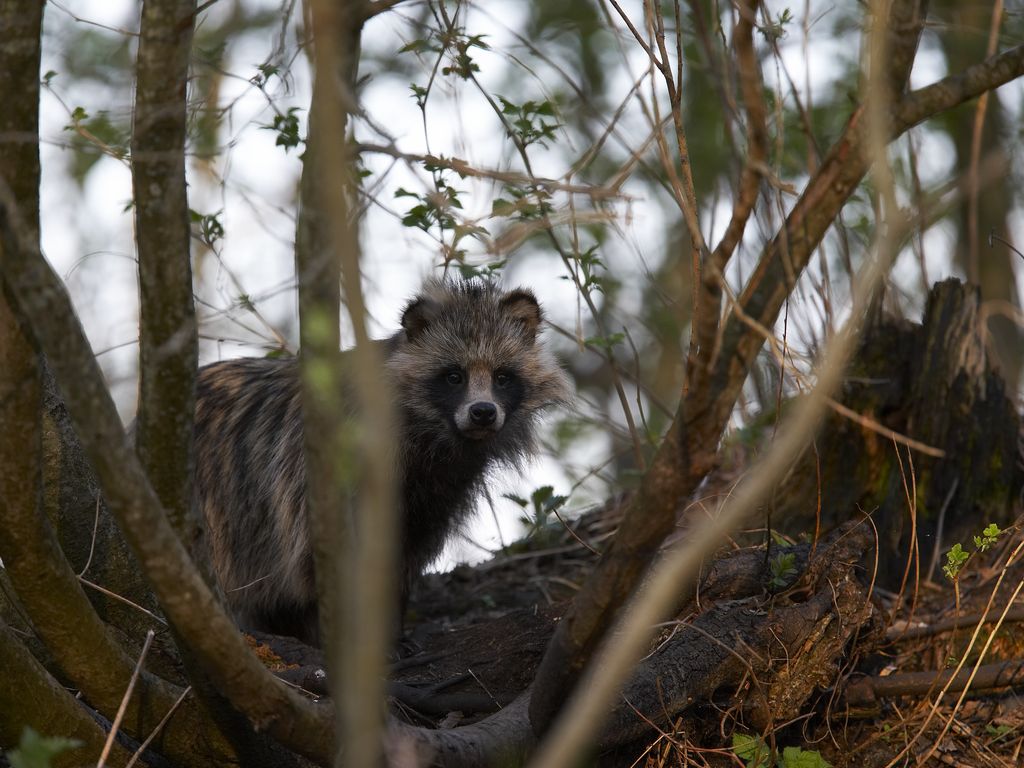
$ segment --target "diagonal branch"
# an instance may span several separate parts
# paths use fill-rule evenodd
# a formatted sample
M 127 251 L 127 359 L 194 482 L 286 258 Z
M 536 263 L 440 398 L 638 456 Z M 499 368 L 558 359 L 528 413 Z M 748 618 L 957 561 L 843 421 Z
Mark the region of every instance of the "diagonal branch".
M 32 625 L 49 650 L 62 676 L 78 687 L 90 704 L 110 718 L 117 710 L 135 664 L 95 612 L 64 555 L 43 509 L 42 388 L 40 358 L 4 294 L 0 291 L 0 424 L 0 513 L 4 534 L 0 539 L 0 557 Z M 8 177 L 25 214 L 25 239 L 38 249 L 39 166 L 38 117 L 42 6 L 33 0 L 22 0 L 2 5 L 0 26 L 14 31 L 18 44 L 0 45 L 0 70 L 20 86 L 11 90 L 0 118 L 0 137 L 17 137 L 21 140 L 0 139 L 0 177 Z M 164 748 L 167 754 L 180 764 L 198 766 L 231 753 L 199 719 L 193 703 L 171 724 Z M 132 698 L 125 720 L 125 729 L 136 735 L 150 731 L 179 694 L 174 686 L 145 673 L 140 680 L 140 695 Z M 18 246 L 10 237 L 0 246 L 0 254 Z M 211 745 L 213 752 L 197 747 Z M 15 711 L 0 707 L 0 713 Z
M 118 709 L 135 664 L 99 618 L 64 555 L 42 508 L 40 477 L 41 460 L 40 383 L 35 354 L 19 333 L 15 319 L 5 312 L 6 305 L 0 301 L 0 349 L 5 350 L 0 375 L 0 459 L 0 512 L 4 533 L 0 540 L 0 557 L 34 629 L 52 655 L 62 677 L 78 688 L 90 705 L 110 719 Z M 169 758 L 182 765 L 199 768 L 213 761 L 231 759 L 234 753 L 210 727 L 203 713 L 191 701 L 169 725 L 162 749 Z M 146 672 L 138 680 L 138 695 L 131 697 L 122 726 L 139 739 L 154 728 L 181 692 L 176 687 Z M 29 355 L 17 354 L 23 348 Z
M 765 327 L 772 327 L 791 286 L 792 276 L 800 275 L 835 218 L 866 172 L 869 163 L 868 140 L 863 108 L 857 108 L 842 135 L 832 148 L 796 203 L 783 228 L 767 246 L 739 301 L 746 315 Z M 888 137 L 890 141 L 920 122 L 1024 74 L 1024 46 L 1019 46 L 924 88 L 908 93 L 894 105 L 889 118 Z M 698 393 L 697 412 L 707 409 L 714 411 L 714 420 L 724 424 L 746 375 L 763 343 L 763 338 L 734 314 L 727 321 L 708 389 Z
M 736 50 L 738 77 L 744 105 L 747 115 L 747 146 L 746 161 L 742 170 L 730 221 L 711 258 L 712 272 L 721 275 L 728 261 L 741 239 L 743 231 L 756 202 L 759 181 L 764 171 L 768 150 L 767 109 L 764 99 L 761 72 L 753 42 L 753 31 L 758 0 L 745 0 L 738 10 L 739 16 L 733 34 L 733 43 Z M 710 279 L 717 283 L 718 277 L 712 275 Z
M 726 322 L 721 346 L 713 359 L 708 385 L 688 392 L 620 526 L 615 539 L 561 621 L 537 673 L 537 687 L 530 705 L 530 719 L 537 730 L 545 729 L 597 647 L 618 610 L 642 578 L 665 536 L 673 529 L 677 504 L 693 491 L 716 461 L 716 450 L 747 373 L 763 343 L 763 337 L 733 313 Z M 787 295 L 829 227 L 866 172 L 868 160 L 862 108 L 857 110 L 794 206 L 783 228 L 768 245 L 739 302 L 746 316 L 764 327 L 772 327 Z M 1024 74 L 1024 49 L 1017 48 L 903 98 L 892 111 L 890 140 L 921 120 Z
M 0 666 L 4 671 L 4 681 L 0 688 L 0 713 L 18 713 L 19 718 L 0 717 L 0 743 L 6 747 L 19 743 L 23 726 L 30 726 L 44 735 L 76 739 L 82 744 L 66 754 L 78 764 L 86 765 L 97 756 L 104 745 L 104 731 L 88 711 L 59 683 L 46 670 L 24 646 L 9 628 L 0 619 Z M 130 755 L 118 744 L 110 758 L 113 765 L 126 765 Z M 65 757 L 63 764 L 68 764 Z
M 257 660 L 192 563 L 175 532 L 126 437 L 109 392 L 64 285 L 26 235 L 9 185 L 0 183 L 0 234 L 4 234 L 0 263 L 1 274 L 16 301 L 16 308 L 31 324 L 32 333 L 51 363 L 84 449 L 96 470 L 104 496 L 167 615 L 187 650 L 208 673 L 214 685 L 259 729 L 265 729 L 282 743 L 315 760 L 327 763 L 332 752 L 333 737 L 329 712 L 323 706 L 312 705 L 272 676 Z
M 957 74 L 948 76 L 937 82 L 908 93 L 895 104 L 892 118 L 891 138 L 895 138 L 916 125 L 931 117 L 996 88 L 1024 75 L 1024 44 L 1010 49 L 969 67 Z

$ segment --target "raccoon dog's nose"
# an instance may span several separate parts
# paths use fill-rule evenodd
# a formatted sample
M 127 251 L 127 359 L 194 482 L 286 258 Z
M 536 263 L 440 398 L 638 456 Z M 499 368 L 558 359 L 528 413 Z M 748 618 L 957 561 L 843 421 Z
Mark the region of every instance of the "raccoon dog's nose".
M 497 408 L 495 404 L 491 402 L 483 401 L 471 404 L 469 410 L 470 419 L 474 425 L 484 427 L 492 425 L 495 421 L 497 416 Z

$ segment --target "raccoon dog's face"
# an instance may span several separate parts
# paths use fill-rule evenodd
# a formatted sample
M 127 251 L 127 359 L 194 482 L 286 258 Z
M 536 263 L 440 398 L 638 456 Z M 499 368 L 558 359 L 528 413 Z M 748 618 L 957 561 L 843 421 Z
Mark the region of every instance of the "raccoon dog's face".
M 444 427 L 460 439 L 483 444 L 493 441 L 523 442 L 512 450 L 528 450 L 532 415 L 548 404 L 567 400 L 569 387 L 567 378 L 537 338 L 543 313 L 532 293 L 521 289 L 505 292 L 480 281 L 447 282 L 432 281 L 405 310 L 396 346 L 389 360 L 389 368 L 397 375 L 402 405 L 415 426 Z

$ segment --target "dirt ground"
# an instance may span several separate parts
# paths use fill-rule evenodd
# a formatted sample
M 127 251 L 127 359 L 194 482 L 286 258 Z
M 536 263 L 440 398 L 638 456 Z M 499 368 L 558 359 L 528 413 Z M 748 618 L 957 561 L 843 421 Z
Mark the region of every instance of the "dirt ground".
M 752 733 L 742 702 L 753 681 L 725 689 L 677 720 L 678 730 L 661 732 L 595 757 L 597 766 L 682 766 L 755 765 L 732 752 L 734 735 L 761 737 L 783 767 L 831 764 L 837 768 L 861 766 L 964 766 L 970 768 L 1024 766 L 1024 599 L 1019 594 L 1024 583 L 1023 536 L 1020 525 L 1008 530 L 988 551 L 973 553 L 953 584 L 937 567 L 928 579 L 911 563 L 902 593 L 873 589 L 874 619 L 864 627 L 838 664 L 831 685 L 820 689 L 803 705 L 801 716 L 790 722 L 775 723 L 764 733 Z M 615 504 L 584 516 L 569 529 L 553 528 L 543 540 L 517 544 L 483 564 L 428 576 L 419 588 L 406 621 L 408 655 L 397 667 L 395 680 L 428 688 L 442 680 L 445 687 L 430 691 L 448 702 L 432 715 L 404 708 L 409 721 L 451 728 L 484 715 L 471 709 L 477 703 L 505 704 L 528 686 L 557 619 L 594 562 L 617 521 Z M 966 693 L 936 677 L 936 671 L 957 670 L 974 677 Z M 1003 665 L 994 681 L 982 679 L 995 664 Z M 751 532 L 734 544 L 759 539 L 764 533 Z M 862 575 L 870 582 L 870 557 Z M 948 626 L 956 616 L 964 617 L 955 628 Z
M 650 728 L 643 736 L 590 756 L 588 764 L 600 767 L 733 766 L 799 768 L 895 768 L 899 766 L 962 766 L 966 768 L 1016 768 L 1024 765 L 1024 561 L 1024 534 L 1019 519 L 983 551 L 965 542 L 968 557 L 953 581 L 937 567 L 928 575 L 911 560 L 901 592 L 872 588 L 874 554 L 867 550 L 856 571 L 872 604 L 839 652 L 819 673 L 820 683 L 798 702 L 797 715 L 779 721 L 758 697 L 760 688 L 778 687 L 790 663 L 796 669 L 799 659 L 776 659 L 764 679 L 744 675 L 663 721 L 672 725 Z M 615 529 L 620 505 L 611 503 L 566 526 L 558 524 L 529 541 L 517 542 L 485 563 L 423 578 L 406 613 L 401 651 L 392 671 L 394 713 L 418 726 L 449 728 L 477 721 L 500 709 L 529 687 L 559 618 Z M 703 583 L 713 593 L 720 564 L 742 558 L 764 561 L 763 530 L 741 534 L 722 550 L 727 559 L 709 560 Z M 765 616 L 801 601 L 798 584 L 752 598 Z M 662 643 L 698 619 L 691 604 L 675 621 L 667 623 L 654 643 Z M 316 657 L 293 669 L 289 679 L 303 685 L 320 661 Z M 807 541 L 790 551 L 813 554 L 814 545 Z

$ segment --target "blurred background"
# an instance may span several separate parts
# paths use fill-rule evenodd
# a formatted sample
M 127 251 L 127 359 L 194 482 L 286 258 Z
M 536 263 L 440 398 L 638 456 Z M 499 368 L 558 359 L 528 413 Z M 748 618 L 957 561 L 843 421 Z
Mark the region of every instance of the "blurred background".
M 427 276 L 449 271 L 493 275 L 509 286 L 526 285 L 538 293 L 552 326 L 545 336 L 575 378 L 579 399 L 573 411 L 550 414 L 544 435 L 546 452 L 526 472 L 500 476 L 467 537 L 454 543 L 439 566 L 475 559 L 523 534 L 522 518 L 560 507 L 569 516 L 631 485 L 674 409 L 682 381 L 690 312 L 689 235 L 671 191 L 675 154 L 664 84 L 612 5 L 598 0 L 490 1 L 482 4 L 405 2 L 367 22 L 359 71 L 362 114 L 353 124 L 364 170 L 363 273 L 372 331 L 380 338 L 394 332 L 404 303 Z M 301 4 L 293 0 L 218 0 L 203 11 L 198 22 L 191 80 L 189 189 L 194 228 L 193 255 L 203 363 L 240 356 L 296 352 L 298 334 L 293 255 L 297 195 L 311 78 Z M 46 9 L 44 47 L 42 235 L 45 254 L 65 279 L 126 423 L 135 410 L 138 304 L 127 155 L 139 6 L 129 0 L 50 1 Z M 887 311 L 917 319 L 930 283 L 956 275 L 982 285 L 991 348 L 1014 392 L 1022 391 L 1024 259 L 1012 249 L 1024 242 L 1022 138 L 1024 85 L 1018 80 L 994 92 L 978 130 L 976 101 L 912 130 L 889 148 L 900 203 L 931 211 L 899 252 L 886 295 Z M 757 40 L 770 116 L 772 178 L 726 277 L 737 292 L 809 175 L 854 108 L 862 69 L 863 4 L 844 2 L 764 3 Z M 684 7 L 683 111 L 704 238 L 714 245 L 727 224 L 744 143 L 728 41 L 735 16 L 731 5 L 694 0 Z M 786 343 L 787 373 L 766 353 L 734 415 L 737 429 L 775 406 L 780 388 L 792 394 L 806 385 L 815 351 L 848 313 L 850 278 L 872 242 L 877 199 L 866 182 L 828 235 L 774 331 Z M 994 39 L 990 2 L 934 1 L 910 84 L 915 89 L 984 58 L 992 37 L 998 50 L 1024 42 L 1024 2 L 1007 2 Z M 537 225 L 537 196 L 523 174 L 557 180 L 544 204 L 555 226 L 549 233 Z M 422 160 L 426 155 L 466 161 L 464 176 Z M 979 192 L 974 213 L 964 192 L 973 158 Z M 643 30 L 642 3 L 622 2 L 623 13 Z

